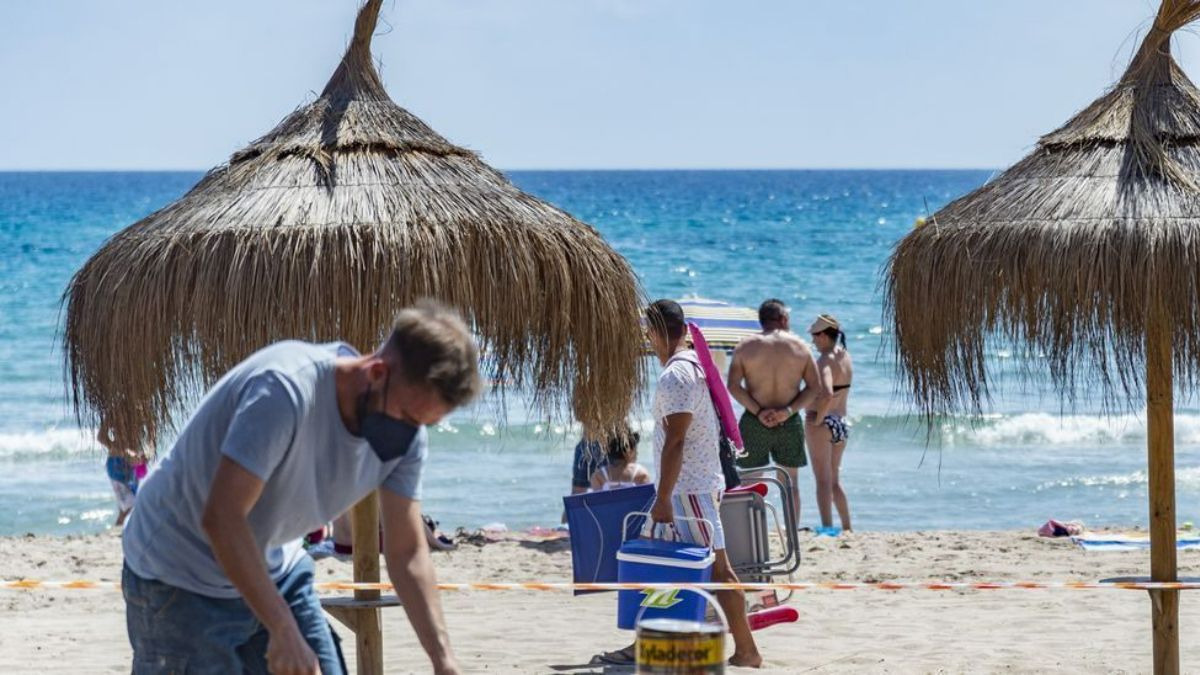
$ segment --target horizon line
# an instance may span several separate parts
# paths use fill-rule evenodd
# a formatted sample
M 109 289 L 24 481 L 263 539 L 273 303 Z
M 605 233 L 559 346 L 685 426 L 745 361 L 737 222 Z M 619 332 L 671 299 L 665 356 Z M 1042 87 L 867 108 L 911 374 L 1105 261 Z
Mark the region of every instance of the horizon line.
M 935 167 L 908 167 L 904 166 L 888 167 L 686 167 L 665 167 L 535 167 L 501 168 L 496 169 L 504 173 L 519 172 L 712 172 L 739 171 L 760 172 L 843 171 L 870 172 L 897 171 L 994 171 L 1001 170 L 994 167 Z M 0 174 L 23 173 L 206 173 L 216 167 L 207 169 L 187 168 L 0 168 Z

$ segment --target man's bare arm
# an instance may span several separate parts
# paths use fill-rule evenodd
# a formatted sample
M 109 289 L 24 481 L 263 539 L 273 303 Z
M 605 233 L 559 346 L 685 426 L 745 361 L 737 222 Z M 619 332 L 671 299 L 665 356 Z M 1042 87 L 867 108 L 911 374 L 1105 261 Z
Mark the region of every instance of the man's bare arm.
M 736 348 L 733 354 L 727 379 L 727 388 L 734 399 L 752 415 L 757 416 L 763 408 L 750 394 L 743 385 L 745 379 L 742 349 Z
M 681 471 L 684 442 L 687 430 L 690 426 L 694 415 L 690 413 L 675 413 L 664 418 L 665 437 L 659 470 L 658 498 L 669 498 L 673 493 Z
M 419 502 L 384 489 L 379 491 L 382 521 L 384 532 L 384 553 L 389 577 L 422 646 L 430 658 L 435 673 L 442 674 L 459 672 L 450 644 L 436 584 L 436 574 L 426 541 Z
M 231 459 L 222 457 L 214 478 L 202 517 L 202 527 L 209 540 L 217 562 L 269 634 L 268 663 L 274 673 L 316 673 L 319 667 L 317 659 L 301 633 L 292 612 L 268 574 L 260 549 L 247 520 L 248 514 L 262 494 L 264 482 Z

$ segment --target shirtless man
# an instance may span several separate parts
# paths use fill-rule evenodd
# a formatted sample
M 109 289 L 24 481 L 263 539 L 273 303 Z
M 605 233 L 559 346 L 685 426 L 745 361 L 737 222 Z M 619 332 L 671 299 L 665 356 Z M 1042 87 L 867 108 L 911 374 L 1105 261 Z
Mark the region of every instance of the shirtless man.
M 735 349 L 728 376 L 727 386 L 733 397 L 745 408 L 739 426 L 748 455 L 738 460 L 739 468 L 750 469 L 766 466 L 770 459 L 790 476 L 796 523 L 800 524 L 800 502 L 798 486 L 798 469 L 807 465 L 804 441 L 804 423 L 797 411 L 810 407 L 820 390 L 818 376 L 811 351 L 802 339 L 790 332 L 789 310 L 780 299 L 768 299 L 758 308 L 762 334 L 744 339 Z

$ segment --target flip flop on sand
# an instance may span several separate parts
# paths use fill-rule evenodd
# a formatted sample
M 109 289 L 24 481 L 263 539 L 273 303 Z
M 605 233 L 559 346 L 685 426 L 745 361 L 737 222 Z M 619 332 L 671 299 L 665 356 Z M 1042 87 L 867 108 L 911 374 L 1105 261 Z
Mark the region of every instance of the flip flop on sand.
M 597 655 L 592 658 L 590 665 L 612 665 L 623 666 L 636 665 L 636 660 L 635 645 L 631 645 L 625 648 Z

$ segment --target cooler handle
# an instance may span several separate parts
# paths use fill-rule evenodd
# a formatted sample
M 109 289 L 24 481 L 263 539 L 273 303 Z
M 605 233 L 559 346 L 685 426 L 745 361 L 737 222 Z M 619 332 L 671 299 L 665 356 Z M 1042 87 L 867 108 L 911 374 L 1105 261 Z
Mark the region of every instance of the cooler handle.
M 623 520 L 622 537 L 622 543 L 626 543 L 629 526 L 629 519 L 634 516 L 644 516 L 649 522 L 653 522 L 650 512 L 632 511 L 627 514 Z M 714 525 L 708 519 L 680 516 L 674 518 L 675 521 L 687 521 L 696 522 L 707 529 L 710 541 L 715 533 Z M 669 527 L 675 532 L 677 538 L 678 534 L 674 523 L 653 523 L 651 527 L 651 533 L 653 534 L 658 526 Z

